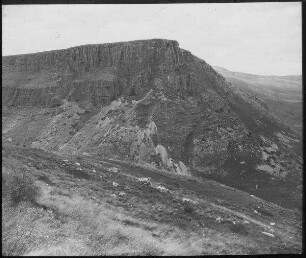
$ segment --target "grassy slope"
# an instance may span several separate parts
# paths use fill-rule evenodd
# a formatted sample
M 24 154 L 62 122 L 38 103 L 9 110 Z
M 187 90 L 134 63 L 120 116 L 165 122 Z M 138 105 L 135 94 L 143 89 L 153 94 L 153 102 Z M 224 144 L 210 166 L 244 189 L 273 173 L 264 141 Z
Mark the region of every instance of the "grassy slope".
M 300 213 L 284 209 L 278 206 L 253 197 L 246 193 L 206 180 L 197 183 L 192 179 L 183 176 L 179 177 L 126 164 L 111 160 L 101 162 L 98 158 L 84 156 L 78 157 L 68 157 L 69 162 L 63 162 L 63 158 L 40 150 L 19 148 L 7 146 L 3 148 L 3 171 L 9 179 L 12 174 L 26 173 L 29 179 L 26 184 L 38 186 L 39 192 L 28 199 L 22 199 L 14 205 L 9 199 L 17 191 L 9 191 L 5 188 L 2 207 L 3 247 L 3 254 L 10 255 L 26 254 L 35 255 L 93 255 L 97 254 L 116 255 L 132 254 L 139 255 L 164 255 L 237 254 L 278 253 L 298 253 L 301 249 L 301 232 L 297 226 L 300 222 Z M 152 179 L 150 186 L 142 184 L 136 178 L 149 175 Z M 163 193 L 156 189 L 156 185 L 163 185 L 171 191 Z M 119 173 L 109 172 L 108 168 L 115 165 L 121 169 Z M 274 232 L 274 238 L 262 234 L 263 231 Z M 77 170 L 76 160 L 81 163 L 82 171 Z M 185 197 L 195 201 L 195 203 L 183 201 Z M 224 219 L 221 223 L 216 222 L 217 217 Z M 262 214 L 254 214 L 255 209 L 259 210 Z M 276 222 L 275 226 L 270 226 L 269 222 Z M 119 192 L 125 192 L 124 196 L 119 196 Z M 114 187 L 112 182 L 117 182 L 118 186 Z M 243 223 L 247 219 L 251 224 Z

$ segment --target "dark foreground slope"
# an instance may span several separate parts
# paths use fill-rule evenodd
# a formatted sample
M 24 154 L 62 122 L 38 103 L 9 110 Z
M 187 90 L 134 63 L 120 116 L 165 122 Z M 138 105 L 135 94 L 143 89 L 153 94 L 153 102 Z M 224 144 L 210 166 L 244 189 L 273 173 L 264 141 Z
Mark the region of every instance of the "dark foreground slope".
M 189 176 L 181 176 L 153 169 L 148 169 L 138 166 L 93 156 L 57 155 L 37 149 L 16 147 L 8 145 L 2 149 L 3 162 L 2 167 L 2 254 L 8 255 L 159 255 L 275 254 L 301 253 L 301 213 L 283 208 L 238 190 L 207 180 L 196 180 Z M 139 180 L 148 176 L 152 179 L 147 183 Z
M 265 76 L 234 72 L 220 67 L 214 66 L 213 68 L 230 82 L 243 90 L 245 90 L 256 95 L 266 103 L 270 111 L 281 120 L 300 134 L 302 134 L 302 76 Z
M 265 103 L 229 83 L 204 61 L 181 49 L 176 41 L 157 39 L 153 40 L 125 42 L 109 44 L 80 46 L 68 49 L 26 55 L 3 57 L 3 77 L 2 100 L 4 105 L 2 118 L 3 124 L 3 140 L 12 144 L 55 152 L 59 154 L 83 154 L 128 161 L 184 175 L 188 174 L 200 177 L 210 177 L 284 206 L 292 208 L 301 208 L 301 177 L 302 167 L 301 138 L 292 130 L 270 114 Z

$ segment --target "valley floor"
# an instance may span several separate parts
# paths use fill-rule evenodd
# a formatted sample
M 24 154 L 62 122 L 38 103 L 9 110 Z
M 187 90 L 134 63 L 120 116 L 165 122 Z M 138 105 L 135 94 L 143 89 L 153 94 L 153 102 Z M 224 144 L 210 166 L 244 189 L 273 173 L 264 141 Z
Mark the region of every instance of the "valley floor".
M 2 166 L 3 189 L 2 200 L 2 237 L 3 255 L 179 255 L 232 254 L 266 254 L 301 253 L 302 246 L 301 225 L 301 212 L 286 209 L 241 191 L 208 180 L 176 175 L 114 160 L 105 160 L 97 157 L 85 156 L 60 156 L 37 149 L 15 147 L 7 144 L 2 150 L 3 161 Z

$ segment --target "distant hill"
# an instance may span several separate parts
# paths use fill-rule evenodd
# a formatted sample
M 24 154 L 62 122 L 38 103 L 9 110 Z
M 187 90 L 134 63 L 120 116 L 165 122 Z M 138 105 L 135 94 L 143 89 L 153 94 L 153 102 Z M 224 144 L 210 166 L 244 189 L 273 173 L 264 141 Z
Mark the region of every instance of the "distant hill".
M 300 134 L 302 134 L 302 75 L 274 76 L 267 76 L 250 74 L 230 71 L 230 70 L 217 66 L 213 66 L 214 69 L 228 80 L 239 88 L 244 90 L 253 92 L 266 103 L 270 111 L 281 120 Z

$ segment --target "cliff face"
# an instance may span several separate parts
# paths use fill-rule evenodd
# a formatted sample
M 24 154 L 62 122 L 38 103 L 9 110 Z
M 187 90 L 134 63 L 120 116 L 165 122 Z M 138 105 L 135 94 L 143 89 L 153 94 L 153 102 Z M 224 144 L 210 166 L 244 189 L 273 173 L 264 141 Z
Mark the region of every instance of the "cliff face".
M 3 64 L 7 66 L 14 66 L 15 71 L 22 72 L 24 71 L 37 72 L 44 70 L 63 69 L 76 72 L 89 71 L 95 68 L 104 68 L 114 66 L 129 69 L 128 65 L 133 67 L 131 69 L 147 67 L 151 65 L 162 58 L 167 65 L 177 64 L 183 57 L 183 55 L 178 46 L 178 42 L 167 40 L 157 40 L 124 42 L 107 44 L 79 46 L 67 49 L 15 56 L 4 57 Z
M 29 138 L 20 133 L 30 122 L 35 124 L 31 119 L 25 118 L 13 122 L 9 119 L 5 131 L 5 138 L 10 138 L 18 144 L 64 153 L 80 154 L 87 153 L 126 160 L 172 171 L 176 173 L 212 177 L 244 190 L 255 191 L 260 183 L 262 195 L 273 192 L 274 199 L 281 192 L 285 192 L 294 201 L 292 189 L 301 184 L 301 140 L 297 135 L 271 115 L 263 104 L 231 85 L 209 65 L 186 50 L 180 49 L 176 41 L 158 39 L 154 40 L 83 46 L 68 49 L 18 56 L 3 57 L 3 105 L 11 107 L 45 108 L 49 106 L 50 111 L 37 133 Z
M 192 55 L 186 51 L 180 51 L 177 41 L 155 40 L 150 41 L 139 41 L 124 43 L 120 43 L 97 45 L 89 45 L 62 50 L 15 56 L 4 57 L 2 63 L 2 68 L 4 73 L 3 82 L 4 97 L 3 102 L 10 105 L 38 105 L 45 106 L 49 105 L 52 98 L 56 97 L 60 99 L 67 98 L 72 101 L 89 101 L 94 105 L 101 105 L 109 103 L 123 93 L 127 95 L 130 94 L 139 96 L 144 95 L 146 90 L 151 88 L 152 80 L 156 73 L 163 73 L 184 62 L 193 60 Z M 194 80 L 193 75 L 186 75 L 184 76 L 173 76 L 174 83 L 177 88 L 180 84 L 184 90 L 192 92 Z M 37 97 L 44 100 L 36 102 Z
M 2 66 L 4 76 L 2 80 L 4 93 L 3 103 L 7 105 L 48 106 L 52 98 L 67 99 L 74 101 L 89 101 L 94 105 L 104 105 L 115 99 L 121 95 L 143 97 L 146 92 L 153 87 L 153 78 L 160 77 L 167 83 L 166 93 L 194 96 L 199 93 L 199 80 L 193 71 L 192 66 L 198 64 L 200 68 L 211 73 L 210 84 L 217 82 L 216 78 L 225 80 L 202 60 L 197 60 L 190 52 L 180 49 L 176 41 L 162 40 L 150 40 L 98 45 L 88 45 L 61 50 L 16 56 L 3 57 Z M 44 99 L 37 102 L 37 98 Z

